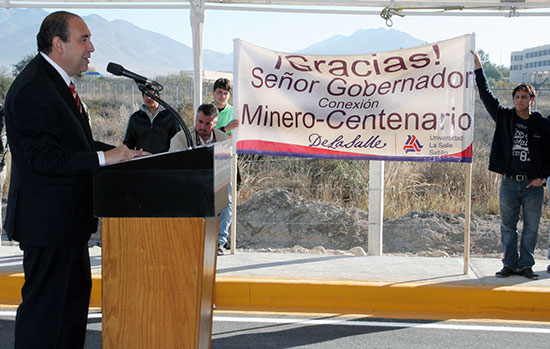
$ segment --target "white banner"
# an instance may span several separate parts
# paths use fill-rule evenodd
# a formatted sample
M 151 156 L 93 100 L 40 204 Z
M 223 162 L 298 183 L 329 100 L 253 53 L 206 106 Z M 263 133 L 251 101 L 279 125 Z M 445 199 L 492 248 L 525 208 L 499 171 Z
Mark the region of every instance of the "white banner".
M 282 53 L 255 46 L 235 39 L 235 78 L 234 115 L 240 122 L 237 134 L 237 152 L 243 154 L 260 154 L 324 158 L 366 159 L 408 161 L 446 161 L 471 162 L 474 118 L 474 92 L 473 60 L 470 51 L 474 49 L 474 35 L 465 35 L 460 37 L 409 49 L 360 55 L 323 56 Z

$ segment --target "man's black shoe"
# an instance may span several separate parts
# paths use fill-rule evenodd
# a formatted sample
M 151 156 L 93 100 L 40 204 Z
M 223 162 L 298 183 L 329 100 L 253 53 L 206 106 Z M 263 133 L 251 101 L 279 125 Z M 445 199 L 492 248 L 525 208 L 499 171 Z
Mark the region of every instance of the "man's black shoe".
M 503 278 L 509 277 L 511 275 L 515 275 L 516 273 L 514 270 L 509 267 L 504 266 L 500 271 L 496 272 L 496 277 Z
M 529 279 L 537 279 L 539 278 L 538 274 L 533 273 L 532 269 L 531 268 L 527 268 L 522 270 L 518 273 L 525 277 Z
M 224 251 L 222 247 L 218 247 L 217 251 L 217 255 L 220 256 L 224 255 Z
M 548 265 L 547 270 L 548 273 L 550 273 L 550 265 Z

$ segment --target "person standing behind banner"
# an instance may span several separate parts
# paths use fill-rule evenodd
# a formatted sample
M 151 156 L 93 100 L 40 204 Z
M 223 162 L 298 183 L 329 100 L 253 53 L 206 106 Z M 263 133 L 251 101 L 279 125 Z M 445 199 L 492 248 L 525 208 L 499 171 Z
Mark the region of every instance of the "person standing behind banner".
M 228 103 L 231 93 L 232 88 L 231 83 L 228 79 L 224 78 L 220 78 L 215 81 L 213 88 L 213 95 L 214 99 L 213 103 L 215 104 L 219 111 L 218 122 L 216 128 L 220 129 L 227 134 L 231 135 L 233 129 L 237 128 L 239 126 L 239 122 L 237 119 L 233 120 L 233 107 Z
M 519 84 L 512 92 L 514 108 L 503 107 L 491 91 L 478 56 L 476 52 L 471 51 L 474 59 L 476 80 L 480 97 L 485 107 L 496 124 L 489 161 L 489 170 L 502 175 L 499 200 L 501 221 L 501 240 L 504 252 L 503 268 L 495 274 L 498 278 L 518 274 L 530 279 L 537 279 L 538 275 L 533 272 L 534 256 L 544 193 L 543 187 L 550 172 L 550 123 L 537 112 L 530 111 L 535 98 L 535 91 L 531 85 Z M 518 234 L 517 225 L 521 210 L 524 222 L 519 253 L 517 248 Z
M 142 92 L 143 103 L 136 112 L 131 115 L 128 124 L 123 143 L 131 149 L 142 149 L 153 154 L 160 153 L 168 151 L 171 139 L 180 129 L 179 125 L 170 112 L 153 99 L 146 94 Z M 160 92 L 158 92 L 150 85 L 145 86 L 148 91 L 160 98 Z
M 190 128 L 193 146 L 210 144 L 223 141 L 229 139 L 227 135 L 219 129 L 215 128 L 218 121 L 219 111 L 215 104 L 201 104 L 197 110 L 195 122 L 195 126 Z M 228 228 L 231 222 L 231 192 L 229 195 L 229 204 L 220 213 L 220 221 L 218 241 L 218 255 L 224 255 L 223 247 L 227 241 L 228 235 Z M 180 131 L 172 138 L 169 151 L 175 151 L 187 149 L 187 138 L 184 131 Z
M 42 23 L 37 37 L 38 53 L 15 79 L 8 92 L 5 103 L 5 119 L 8 141 L 12 156 L 11 178 L 5 226 L 9 239 L 18 241 L 23 252 L 23 265 L 25 280 L 22 290 L 22 302 L 18 308 L 15 321 L 15 348 L 82 348 L 84 344 L 91 287 L 91 272 L 87 241 L 97 229 L 97 220 L 92 213 L 92 174 L 97 172 L 102 164 L 109 164 L 131 159 L 144 153 L 130 150 L 124 145 L 117 148 L 100 142 L 94 141 L 86 113 L 76 91 L 71 77 L 86 71 L 94 48 L 90 40 L 91 34 L 85 22 L 78 15 L 61 11 L 49 14 Z
M 233 107 L 228 102 L 231 95 L 232 88 L 231 83 L 227 78 L 220 78 L 215 81 L 213 89 L 214 103 L 219 111 L 218 123 L 216 127 L 220 129 L 231 137 L 232 135 L 232 130 L 238 127 L 239 123 L 238 119 L 233 119 Z M 228 201 L 229 199 L 229 205 L 220 212 L 220 229 L 219 234 L 220 238 L 219 243 L 221 247 L 218 250 L 218 254 L 223 255 L 223 247 L 227 247 L 226 244 L 228 241 L 232 217 L 232 187 L 230 182 Z M 237 167 L 237 183 L 240 183 L 240 174 Z

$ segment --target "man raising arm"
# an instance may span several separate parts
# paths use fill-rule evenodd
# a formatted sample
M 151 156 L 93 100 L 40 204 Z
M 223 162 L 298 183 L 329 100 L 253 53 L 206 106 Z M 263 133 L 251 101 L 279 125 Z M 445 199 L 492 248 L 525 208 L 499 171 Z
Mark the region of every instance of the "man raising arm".
M 501 221 L 501 240 L 504 252 L 503 268 L 496 273 L 496 277 L 507 277 L 518 273 L 529 279 L 537 279 L 538 275 L 533 273 L 534 257 L 543 199 L 543 184 L 550 173 L 549 144 L 550 146 L 550 123 L 537 112 L 531 110 L 535 97 L 535 91 L 531 85 L 520 84 L 513 91 L 513 108 L 503 107 L 490 89 L 477 53 L 472 51 L 476 70 L 475 75 L 480 97 L 486 109 L 495 122 L 495 128 L 489 162 L 489 170 L 501 174 L 502 178 L 499 198 Z M 518 234 L 517 225 L 521 209 L 524 223 L 519 251 L 517 246 Z

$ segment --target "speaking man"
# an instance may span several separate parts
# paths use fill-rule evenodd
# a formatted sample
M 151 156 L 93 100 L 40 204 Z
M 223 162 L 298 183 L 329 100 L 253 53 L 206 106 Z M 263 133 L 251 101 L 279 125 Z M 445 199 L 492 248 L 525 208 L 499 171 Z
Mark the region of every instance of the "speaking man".
M 71 77 L 86 71 L 94 48 L 90 40 L 91 34 L 85 22 L 77 15 L 66 12 L 55 12 L 44 18 L 37 36 L 38 54 L 15 79 L 8 92 L 5 104 L 5 120 L 12 159 L 11 179 L 5 227 L 9 238 L 18 241 L 24 253 L 23 263 L 25 282 L 22 288 L 22 302 L 17 311 L 15 326 L 15 348 L 83 348 L 91 287 L 91 274 L 87 243 L 91 234 L 97 230 L 97 222 L 92 213 L 92 175 L 101 165 L 119 162 L 142 155 L 141 151 L 130 150 L 125 146 L 115 147 L 93 140 L 87 115 L 77 94 Z

